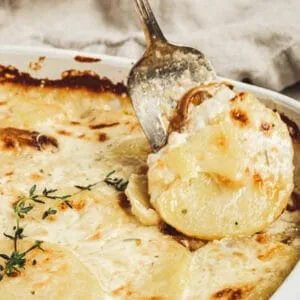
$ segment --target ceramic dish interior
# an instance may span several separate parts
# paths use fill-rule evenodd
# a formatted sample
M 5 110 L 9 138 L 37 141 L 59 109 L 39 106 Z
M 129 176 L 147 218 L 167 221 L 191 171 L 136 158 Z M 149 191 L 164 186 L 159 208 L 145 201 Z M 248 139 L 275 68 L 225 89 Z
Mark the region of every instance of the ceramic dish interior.
M 125 81 L 129 70 L 134 62 L 128 59 L 124 58 L 93 54 L 87 54 L 71 51 L 53 49 L 33 48 L 25 48 L 6 46 L 0 47 L 0 65 L 12 65 L 22 71 L 28 72 L 34 77 L 54 79 L 60 78 L 63 71 L 71 69 L 82 70 L 90 70 L 100 74 L 109 78 L 113 81 Z M 233 84 L 237 90 L 252 92 L 269 107 L 278 111 L 286 116 L 300 126 L 300 103 L 290 98 L 275 92 L 254 86 L 231 80 L 221 78 Z M 300 286 L 297 281 L 300 276 L 300 265 L 299 262 L 285 281 L 273 296 L 272 300 L 285 299 L 300 299 Z M 295 182 L 296 188 L 300 190 L 300 166 L 296 166 Z M 38 62 L 41 56 L 47 58 L 42 60 L 42 68 L 29 68 L 29 62 Z M 296 156 L 300 155 L 300 151 L 296 152 Z M 296 157 L 296 161 L 300 161 L 300 157 Z M 90 59 L 86 57 L 91 57 L 97 59 Z

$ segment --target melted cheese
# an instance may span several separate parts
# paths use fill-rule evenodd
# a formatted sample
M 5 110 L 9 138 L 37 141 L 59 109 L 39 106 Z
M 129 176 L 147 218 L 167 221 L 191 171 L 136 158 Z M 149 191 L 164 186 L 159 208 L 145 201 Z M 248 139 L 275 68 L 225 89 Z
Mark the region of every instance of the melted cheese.
M 44 199 L 46 204 L 33 203 L 34 207 L 21 222 L 27 237 L 20 245 L 25 248 L 35 239 L 46 241 L 45 248 L 51 250 L 50 263 L 42 262 L 47 253 L 33 251 L 28 258 L 28 267 L 16 278 L 4 278 L 0 284 L 0 299 L 40 297 L 56 299 L 184 299 L 208 299 L 220 291 L 229 287 L 235 289 L 245 285 L 260 287 L 262 299 L 266 299 L 277 287 L 299 258 L 295 253 L 298 239 L 291 227 L 297 227 L 295 217 L 299 213 L 286 214 L 268 229 L 270 237 L 262 247 L 254 238 L 238 238 L 229 243 L 224 241 L 204 243 L 199 242 L 203 247 L 195 252 L 190 251 L 170 235 L 163 234 L 157 226 L 145 226 L 141 222 L 152 222 L 154 211 L 146 200 L 132 205 L 133 210 L 139 218 L 120 207 L 120 194 L 102 181 L 110 171 L 115 170 L 114 176 L 127 180 L 132 176 L 126 192 L 131 199 L 137 201 L 145 194 L 138 181 L 142 179 L 149 149 L 127 98 L 110 94 L 100 94 L 79 90 L 30 87 L 1 83 L 0 94 L 7 104 L 0 106 L 0 129 L 9 127 L 28 131 L 27 137 L 35 136 L 32 131 L 57 140 L 57 147 L 43 148 L 33 147 L 20 143 L 17 137 L 15 146 L 6 148 L 0 143 L 0 233 L 11 233 L 15 222 L 12 205 L 20 197 L 25 196 L 33 185 L 37 184 L 37 193 L 41 193 L 45 187 L 57 190 L 56 195 L 74 194 L 77 190 L 74 185 L 86 186 L 100 181 L 91 191 L 84 191 L 69 199 L 74 209 L 62 204 L 61 200 Z M 260 251 L 269 249 L 275 245 L 281 245 L 282 251 L 274 251 L 261 262 L 256 256 Z M 13 244 L 8 238 L 0 241 L 0 252 L 9 253 Z M 56 208 L 58 213 L 42 220 L 43 213 L 49 208 Z M 289 235 L 291 230 L 294 243 L 285 246 L 279 241 Z M 244 255 L 241 262 L 231 255 L 236 249 Z M 257 271 L 250 276 L 244 265 L 257 267 Z M 259 283 L 266 274 L 272 278 L 272 282 Z M 29 264 L 35 257 L 39 263 L 34 267 Z M 30 294 L 34 287 L 36 297 Z M 279 273 L 278 262 L 282 259 Z M 227 262 L 232 268 L 226 268 Z M 53 269 L 59 270 L 53 275 Z M 38 285 L 45 278 L 49 279 Z

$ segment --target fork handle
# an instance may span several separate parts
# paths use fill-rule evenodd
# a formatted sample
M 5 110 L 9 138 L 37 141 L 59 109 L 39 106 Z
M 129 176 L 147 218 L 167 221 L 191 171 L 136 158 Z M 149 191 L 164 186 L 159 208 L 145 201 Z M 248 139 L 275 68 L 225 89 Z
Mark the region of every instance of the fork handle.
M 147 46 L 148 48 L 155 44 L 158 41 L 162 42 L 166 42 L 166 40 L 159 26 L 152 10 L 148 1 L 149 0 L 133 0 L 137 12 L 146 38 Z

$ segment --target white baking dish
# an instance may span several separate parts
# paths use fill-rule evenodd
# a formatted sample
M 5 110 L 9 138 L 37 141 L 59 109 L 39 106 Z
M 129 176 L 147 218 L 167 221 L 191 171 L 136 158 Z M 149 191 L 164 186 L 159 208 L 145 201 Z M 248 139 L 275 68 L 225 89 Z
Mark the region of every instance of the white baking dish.
M 81 53 L 79 52 L 53 49 L 35 48 L 8 46 L 0 46 L 0 65 L 13 65 L 22 71 L 31 73 L 35 77 L 46 77 L 50 79 L 56 79 L 60 78 L 62 72 L 68 69 L 87 70 L 91 70 L 96 72 L 103 76 L 107 76 L 113 81 L 125 81 L 129 70 L 134 62 L 131 60 L 124 58 L 93 54 Z M 254 86 L 231 80 L 225 79 L 227 81 L 232 83 L 239 90 L 249 91 L 255 94 L 271 108 L 275 108 L 286 115 L 300 126 L 300 103 L 288 97 L 275 92 Z M 299 282 L 300 274 L 300 262 L 292 272 L 282 285 L 273 296 L 272 300 L 286 299 L 293 300 L 300 300 L 300 286 Z M 102 59 L 99 62 L 87 63 L 78 62 L 73 58 L 77 55 L 93 57 Z M 41 69 L 37 71 L 30 70 L 29 63 L 37 61 L 40 56 L 45 56 L 46 58 Z

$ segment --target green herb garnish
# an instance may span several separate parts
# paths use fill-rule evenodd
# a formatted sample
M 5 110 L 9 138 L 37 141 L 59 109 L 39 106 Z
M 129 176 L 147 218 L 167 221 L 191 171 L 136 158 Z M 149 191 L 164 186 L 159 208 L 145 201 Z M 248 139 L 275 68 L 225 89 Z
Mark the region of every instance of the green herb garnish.
M 46 203 L 42 200 L 38 198 L 40 198 L 40 195 L 35 194 L 37 186 L 35 185 L 37 184 L 33 185 L 30 189 L 29 194 L 30 195 L 26 198 L 33 201 L 37 203 L 44 203 L 42 204 Z
M 46 219 L 47 217 L 51 215 L 54 215 L 58 212 L 57 211 L 56 209 L 49 208 L 49 209 L 45 211 L 42 217 L 42 219 Z
M 98 182 L 96 182 L 96 183 L 85 186 L 75 185 L 74 187 L 82 191 L 86 190 L 91 191 L 93 187 L 97 185 L 98 184 L 100 183 Z
M 26 255 L 33 250 L 37 248 L 43 251 L 41 247 L 42 241 L 35 241 L 35 244 L 28 249 L 24 252 L 19 252 L 18 249 L 18 244 L 16 244 L 16 246 L 14 250 L 11 254 L 10 256 L 9 256 L 5 254 L 0 254 L 0 256 L 4 261 L 4 265 L 0 265 L 0 281 L 2 280 L 5 275 L 9 277 L 13 277 L 20 273 L 20 269 L 24 269 L 25 268 L 26 260 Z
M 43 193 L 42 191 L 42 196 L 46 197 L 46 198 L 54 200 L 56 199 L 60 199 L 62 200 L 70 198 L 70 197 L 74 195 L 72 195 L 66 194 L 68 195 L 53 195 L 53 193 L 57 192 L 57 189 L 50 189 L 44 188 Z
M 125 191 L 125 190 L 127 187 L 129 182 L 128 181 L 121 178 L 116 178 L 118 177 L 112 178 L 111 175 L 112 175 L 116 172 L 114 171 L 111 172 L 107 174 L 105 179 L 104 180 L 105 183 L 112 186 L 118 191 Z
M 69 208 L 73 209 L 73 207 L 70 201 L 69 200 L 66 200 L 62 202 L 67 205 Z
M 27 207 L 25 203 L 26 199 L 27 198 L 25 198 L 14 204 L 13 205 L 14 212 L 18 215 L 19 218 L 24 218 L 24 217 L 27 213 L 33 209 L 33 206 L 31 205 L 27 205 Z
M 67 200 L 71 197 L 76 194 L 76 193 L 72 195 L 67 194 L 65 195 L 59 195 L 53 194 L 58 191 L 56 190 L 58 189 L 49 189 L 45 188 L 42 192 L 42 194 L 38 194 L 37 191 L 37 186 L 35 183 L 30 189 L 27 197 L 26 195 L 13 205 L 14 212 L 16 213 L 19 218 L 23 219 L 27 213 L 29 213 L 33 208 L 34 207 L 33 202 L 41 204 L 45 204 L 45 199 L 58 200 L 63 200 L 63 204 L 64 202 L 68 207 L 72 208 L 72 207 L 71 203 Z M 43 213 L 42 219 L 44 219 L 51 215 L 55 214 L 57 212 L 55 209 L 49 208 L 48 210 Z
M 14 251 L 9 255 L 0 253 L 0 261 L 4 259 L 4 264 L 0 264 L 0 282 L 4 276 L 12 277 L 17 276 L 20 272 L 20 270 L 25 268 L 26 262 L 26 255 L 33 250 L 37 248 L 43 251 L 41 247 L 42 241 L 35 241 L 34 245 L 30 247 L 24 252 L 20 252 L 18 249 L 18 242 L 25 237 L 23 233 L 24 229 L 20 225 L 20 220 L 24 218 L 34 207 L 34 203 L 45 204 L 45 199 L 60 200 L 69 207 L 73 208 L 69 198 L 78 194 L 85 190 L 91 191 L 93 187 L 100 183 L 99 182 L 85 186 L 74 185 L 74 187 L 80 190 L 72 194 L 60 195 L 56 195 L 57 189 L 50 189 L 44 188 L 41 195 L 37 193 L 37 185 L 35 184 L 29 189 L 28 195 L 23 197 L 15 203 L 13 205 L 13 210 L 15 215 L 16 221 L 16 226 L 13 227 L 13 234 L 4 233 L 4 236 L 13 241 L 14 245 Z M 43 214 L 42 219 L 46 219 L 48 216 L 57 214 L 57 210 L 50 207 Z M 37 264 L 35 258 L 32 263 L 33 265 Z

